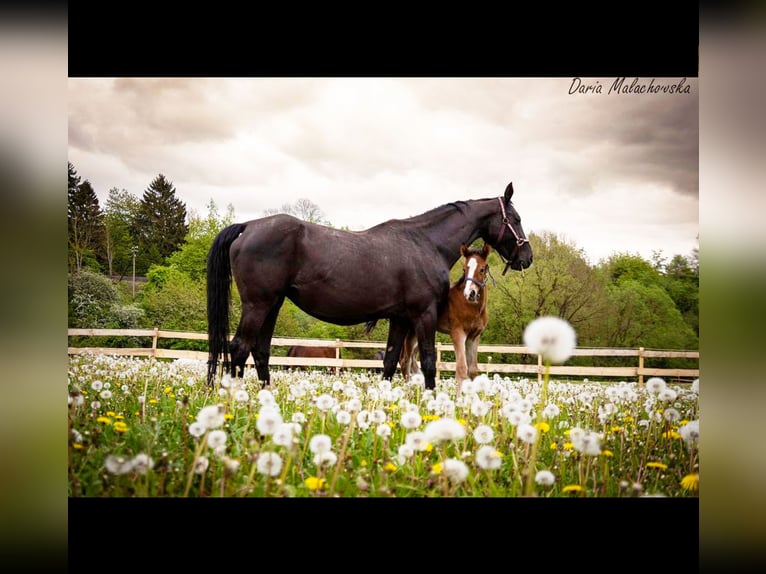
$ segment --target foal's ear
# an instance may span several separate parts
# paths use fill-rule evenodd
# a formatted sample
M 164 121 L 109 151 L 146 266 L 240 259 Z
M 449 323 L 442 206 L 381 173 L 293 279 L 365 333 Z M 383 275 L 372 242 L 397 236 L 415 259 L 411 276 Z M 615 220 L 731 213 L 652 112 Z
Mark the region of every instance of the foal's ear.
M 506 203 L 510 201 L 512 197 L 514 192 L 512 182 L 510 182 L 506 188 L 504 195 L 504 199 Z
M 486 260 L 489 255 L 491 251 L 491 248 L 489 244 L 485 243 L 483 246 L 482 251 L 482 255 L 485 260 Z
M 460 247 L 461 255 L 465 258 L 468 252 L 468 248 L 465 244 L 461 244 L 461 249 Z

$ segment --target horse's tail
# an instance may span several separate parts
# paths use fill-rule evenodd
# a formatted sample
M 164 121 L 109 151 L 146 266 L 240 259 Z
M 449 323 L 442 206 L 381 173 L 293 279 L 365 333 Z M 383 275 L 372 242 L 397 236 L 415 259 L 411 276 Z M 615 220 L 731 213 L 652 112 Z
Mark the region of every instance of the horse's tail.
M 377 319 L 365 322 L 365 335 L 369 335 L 375 327 L 377 323 Z
M 245 224 L 234 224 L 225 228 L 217 235 L 212 244 L 207 259 L 207 307 L 209 355 L 208 366 L 207 385 L 212 388 L 217 369 L 219 357 L 223 357 L 224 364 L 228 364 L 229 356 L 229 330 L 230 326 L 229 309 L 231 286 L 231 267 L 229 255 L 230 246 L 245 228 Z

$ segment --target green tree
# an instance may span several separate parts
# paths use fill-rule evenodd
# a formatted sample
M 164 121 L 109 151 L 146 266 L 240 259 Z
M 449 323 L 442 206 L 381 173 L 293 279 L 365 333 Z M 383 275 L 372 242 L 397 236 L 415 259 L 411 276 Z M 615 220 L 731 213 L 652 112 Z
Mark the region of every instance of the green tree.
M 103 252 L 102 248 L 104 237 L 104 226 L 103 215 L 96 194 L 88 180 L 82 181 L 71 162 L 68 162 L 68 247 L 70 271 L 80 270 L 84 267 L 99 269 L 98 255 Z
M 139 209 L 131 230 L 133 237 L 137 240 L 139 249 L 136 261 L 137 271 L 144 272 L 153 264 L 163 264 L 166 258 L 181 246 L 188 231 L 188 226 L 186 222 L 186 205 L 176 197 L 176 190 L 172 183 L 163 174 L 159 174 L 151 183 L 144 193 L 139 205 Z
M 692 261 L 681 255 L 675 255 L 666 266 L 662 279 L 663 286 L 670 296 L 686 322 L 695 332 L 699 337 L 699 280 L 698 267 L 694 266 Z
M 115 274 L 126 275 L 132 273 L 132 247 L 137 244 L 131 233 L 132 222 L 137 217 L 139 206 L 139 200 L 132 194 L 124 189 L 111 188 L 108 197 L 104 210 L 106 237 L 105 245 L 110 277 Z
M 215 236 L 225 227 L 234 222 L 234 209 L 232 205 L 228 204 L 226 216 L 220 217 L 216 203 L 211 199 L 208 204 L 208 213 L 205 219 L 192 215 L 189 219 L 189 229 L 184 242 L 180 249 L 171 254 L 168 258 L 168 264 L 184 272 L 194 281 L 203 280 L 206 275 L 206 264 L 207 256 Z

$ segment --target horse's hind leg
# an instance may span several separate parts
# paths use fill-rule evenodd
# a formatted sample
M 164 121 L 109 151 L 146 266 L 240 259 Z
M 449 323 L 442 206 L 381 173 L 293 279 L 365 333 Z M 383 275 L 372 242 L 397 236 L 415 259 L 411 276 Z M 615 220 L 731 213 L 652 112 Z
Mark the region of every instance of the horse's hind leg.
M 240 335 L 240 330 L 239 327 L 229 346 L 230 354 L 230 373 L 232 377 L 243 377 L 246 361 L 250 353 L 249 347 L 243 344 Z
M 415 331 L 417 336 L 422 374 L 424 375 L 426 389 L 435 389 L 436 365 L 435 339 L 437 310 L 435 305 L 423 313 L 414 323 Z
M 407 334 L 410 329 L 410 325 L 405 319 L 392 317 L 389 321 L 389 331 L 386 350 L 383 361 L 384 365 L 382 379 L 391 381 L 396 369 L 397 363 L 400 359 Z
M 252 351 L 259 380 L 261 380 L 264 387 L 270 383 L 269 363 L 271 350 L 271 341 L 280 309 L 284 301 L 284 297 L 281 297 L 271 308 L 266 315 L 255 343 L 252 347 Z

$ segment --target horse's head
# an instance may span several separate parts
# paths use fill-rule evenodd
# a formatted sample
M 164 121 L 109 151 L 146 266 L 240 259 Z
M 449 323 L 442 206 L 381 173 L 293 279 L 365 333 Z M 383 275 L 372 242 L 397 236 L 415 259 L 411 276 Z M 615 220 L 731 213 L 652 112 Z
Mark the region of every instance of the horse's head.
M 485 243 L 481 250 L 470 250 L 465 244 L 461 245 L 461 253 L 463 257 L 463 269 L 464 283 L 463 294 L 468 302 L 476 303 L 480 301 L 481 290 L 485 287 L 489 272 L 489 266 L 487 261 L 490 251 L 489 245 Z
M 492 237 L 492 242 L 496 251 L 506 263 L 503 275 L 507 272 L 509 267 L 516 270 L 522 270 L 530 266 L 533 260 L 532 248 L 523 230 L 520 217 L 511 200 L 514 190 L 511 182 L 509 183 L 503 197 L 498 197 L 498 219 L 490 224 L 489 232 Z

